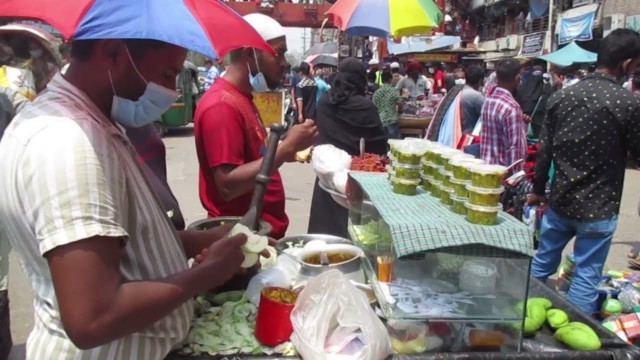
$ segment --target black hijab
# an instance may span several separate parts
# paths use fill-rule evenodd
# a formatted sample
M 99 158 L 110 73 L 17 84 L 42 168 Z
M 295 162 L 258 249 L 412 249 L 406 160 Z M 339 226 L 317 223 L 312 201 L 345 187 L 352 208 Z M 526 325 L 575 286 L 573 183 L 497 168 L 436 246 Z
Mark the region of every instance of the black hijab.
M 386 154 L 386 136 L 376 107 L 373 102 L 365 97 L 367 84 L 366 75 L 366 67 L 361 61 L 354 58 L 346 58 L 340 62 L 337 73 L 334 78 L 330 89 L 320 100 L 317 111 L 317 124 L 319 132 L 318 144 L 331 144 L 353 155 L 359 155 L 359 138 L 366 138 L 366 152 L 381 154 Z

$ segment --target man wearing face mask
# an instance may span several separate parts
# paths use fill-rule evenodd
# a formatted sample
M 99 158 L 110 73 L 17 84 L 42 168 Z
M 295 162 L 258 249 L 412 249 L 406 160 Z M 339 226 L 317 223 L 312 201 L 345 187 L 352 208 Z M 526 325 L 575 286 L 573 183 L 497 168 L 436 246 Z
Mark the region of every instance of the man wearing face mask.
M 23 68 L 32 72 L 35 80 L 36 93 L 39 93 L 45 89 L 48 83 L 56 72 L 60 69 L 51 62 L 48 54 L 45 54 L 45 52 L 41 45 L 35 41 L 32 40 L 28 42 L 28 49 L 30 57 L 22 66 Z
M 251 92 L 262 92 L 278 87 L 288 66 L 285 57 L 287 46 L 284 28 L 275 20 L 263 14 L 251 14 L 244 17 L 274 49 L 278 55 L 272 55 L 249 47 L 231 52 L 228 59 L 230 63 L 225 76 L 219 78 L 200 101 L 195 118 L 195 137 L 200 169 L 199 189 L 201 202 L 210 217 L 225 216 L 242 216 L 248 211 L 255 186 L 255 179 L 260 168 L 266 147 L 267 133 L 252 99 Z M 308 148 L 314 144 L 317 133 L 314 121 L 308 120 L 292 128 L 277 149 L 273 173 L 265 195 L 262 218 L 272 225 L 273 231 L 270 235 L 275 238 L 283 238 L 289 223 L 285 210 L 285 195 L 282 180 L 276 169 L 295 158 L 295 153 Z
M 44 93 L 16 116 L 7 129 L 0 143 L 0 215 L 6 225 L 4 232 L 20 259 L 34 294 L 35 326 L 26 343 L 28 359 L 161 359 L 182 343 L 188 332 L 193 312 L 191 300 L 196 295 L 221 286 L 239 272 L 244 258 L 240 247 L 246 240 L 245 236 L 224 238 L 228 228 L 205 231 L 176 232 L 152 188 L 132 146 L 116 123 L 148 124 L 158 118 L 178 97 L 175 87 L 176 76 L 182 70 L 187 51 L 171 44 L 150 40 L 99 39 L 74 41 L 72 45 L 72 62 L 65 76 L 57 74 Z M 187 260 L 200 255 L 202 261 L 197 267 L 189 268 Z
M 472 66 L 465 71 L 460 69 L 454 74 L 456 84 L 446 95 L 434 116 L 427 132 L 427 139 L 437 141 L 450 147 L 456 147 L 463 134 L 471 134 L 480 117 L 483 104 L 485 99 L 479 90 L 482 85 L 484 72 L 480 67 Z
M 400 91 L 402 97 L 408 97 L 415 99 L 420 96 L 425 96 L 428 92 L 427 79 L 421 74 L 422 66 L 418 61 L 412 61 L 407 66 L 407 76 L 400 80 L 396 86 L 396 90 Z
M 626 29 L 616 29 L 603 40 L 599 47 L 596 72 L 571 87 L 554 93 L 548 101 L 534 177 L 534 194 L 530 195 L 529 203 L 536 204 L 544 201 L 549 170 L 552 162 L 555 168 L 548 205 L 542 221 L 539 250 L 532 262 L 531 275 L 544 282 L 552 274 L 556 272 L 562 257 L 562 251 L 569 241 L 575 237 L 574 251 L 576 266 L 568 294 L 568 300 L 586 313 L 596 313 L 597 288 L 617 224 L 623 187 L 627 154 L 631 154 L 636 161 L 640 161 L 640 98 L 620 86 L 626 77 L 632 74 L 640 60 L 640 36 L 636 32 Z

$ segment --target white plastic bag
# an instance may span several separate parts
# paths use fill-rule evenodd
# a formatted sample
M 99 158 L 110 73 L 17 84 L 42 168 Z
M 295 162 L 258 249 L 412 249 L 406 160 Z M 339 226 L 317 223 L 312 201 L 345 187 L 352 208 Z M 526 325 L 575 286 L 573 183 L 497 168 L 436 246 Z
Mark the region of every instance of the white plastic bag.
M 373 311 L 365 294 L 359 290 L 341 273 L 337 270 L 331 270 L 320 275 L 309 281 L 299 296 L 291 315 L 291 319 L 294 331 L 290 339 L 303 359 L 324 360 L 344 359 L 355 360 L 383 360 L 391 353 L 390 341 L 385 326 Z
M 332 145 L 321 145 L 314 148 L 313 155 L 311 163 L 322 185 L 331 189 L 337 189 L 333 181 L 334 175 L 339 172 L 350 169 L 351 163 L 351 156 L 344 151 Z

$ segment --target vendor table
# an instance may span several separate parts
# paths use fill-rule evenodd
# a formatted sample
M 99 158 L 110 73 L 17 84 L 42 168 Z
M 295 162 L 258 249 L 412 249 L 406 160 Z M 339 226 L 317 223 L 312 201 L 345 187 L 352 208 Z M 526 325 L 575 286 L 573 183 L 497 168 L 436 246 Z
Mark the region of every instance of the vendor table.
M 400 131 L 401 135 L 406 136 L 412 136 L 423 137 L 427 128 L 431 121 L 432 117 L 422 117 L 407 115 L 401 115 L 399 118 L 399 123 Z
M 539 331 L 535 338 L 525 339 L 523 343 L 524 352 L 518 353 L 484 353 L 478 352 L 456 353 L 427 353 L 419 355 L 394 355 L 388 359 L 393 360 L 458 360 L 462 359 L 477 360 L 509 359 L 513 360 L 526 359 L 581 360 L 627 360 L 640 359 L 640 348 L 627 344 L 605 328 L 598 322 L 575 307 L 557 293 L 534 278 L 530 279 L 529 293 L 530 297 L 545 297 L 553 302 L 554 307 L 566 311 L 572 321 L 579 321 L 590 325 L 600 337 L 603 346 L 601 350 L 595 351 L 573 351 L 567 350 L 554 340 L 551 331 L 545 327 Z M 299 357 L 267 356 L 236 355 L 216 356 L 188 356 L 176 354 L 170 354 L 165 360 L 264 360 L 287 359 L 300 359 Z

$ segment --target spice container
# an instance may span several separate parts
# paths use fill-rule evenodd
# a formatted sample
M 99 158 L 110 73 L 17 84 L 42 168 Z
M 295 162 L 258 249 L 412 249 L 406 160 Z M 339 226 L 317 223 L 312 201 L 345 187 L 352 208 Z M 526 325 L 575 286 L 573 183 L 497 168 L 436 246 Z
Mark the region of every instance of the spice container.
M 474 295 L 491 295 L 495 294 L 496 288 L 497 267 L 493 264 L 484 260 L 469 260 L 464 262 L 464 264 L 460 272 L 459 283 L 460 289 L 468 292 Z
M 452 211 L 457 214 L 464 215 L 468 214 L 467 213 L 467 209 L 465 205 L 465 204 L 468 199 L 464 197 L 458 197 L 455 193 L 451 195 L 452 205 Z
M 431 192 L 432 196 L 437 197 L 435 198 L 440 198 L 441 190 L 440 190 L 442 186 L 442 182 L 435 180 L 431 181 Z
M 496 225 L 498 212 L 502 209 L 502 205 L 497 205 L 492 207 L 488 207 L 484 206 L 474 205 L 466 201 L 465 205 L 467 208 L 467 221 L 479 225 Z
M 462 152 L 458 150 L 450 148 L 446 148 L 441 151 L 438 155 L 435 161 L 436 165 L 443 166 L 447 163 L 449 158 L 452 156 L 462 154 Z
M 388 178 L 390 181 L 393 176 L 394 178 L 396 173 L 393 166 L 391 165 L 387 165 L 386 168 L 388 174 Z
M 447 187 L 452 188 L 452 184 L 451 181 L 452 177 L 452 173 L 450 172 L 444 171 L 444 173 L 443 186 Z
M 469 170 L 469 166 L 480 165 L 485 164 L 485 161 L 481 159 L 469 158 L 456 158 L 451 160 L 450 164 L 453 173 L 453 177 L 460 180 L 471 180 L 471 174 Z
M 448 205 L 453 205 L 453 201 L 451 197 L 451 196 L 454 192 L 452 188 L 447 188 L 449 187 L 442 186 L 440 189 L 440 200 L 443 204 Z
M 451 164 L 453 160 L 464 159 L 473 159 L 474 157 L 473 155 L 464 153 L 460 151 L 460 152 L 453 153 L 455 152 L 448 152 L 442 155 L 445 162 L 444 167 L 445 165 L 445 170 L 451 173 L 453 169 L 452 164 Z
M 446 150 L 447 149 L 441 146 L 433 145 L 432 146 L 428 148 L 425 154 L 424 159 L 425 162 L 433 163 L 435 165 L 437 159 L 439 155 L 442 151 Z
M 392 188 L 394 193 L 405 195 L 415 195 L 417 191 L 417 187 L 421 180 L 412 180 L 400 179 L 394 176 L 391 180 Z
M 467 189 L 469 193 L 469 203 L 474 205 L 487 206 L 496 206 L 500 201 L 500 197 L 504 190 L 502 186 L 500 188 L 494 189 L 479 188 L 471 185 L 467 185 Z
M 285 288 L 275 287 L 267 287 L 262 290 L 256 319 L 255 332 L 256 339 L 261 343 L 268 346 L 273 347 L 288 341 L 293 331 L 290 315 L 295 305 L 297 298 L 297 293 Z
M 454 177 L 450 178 L 451 186 L 454 190 L 455 195 L 459 197 L 468 198 L 468 193 L 467 186 L 471 182 L 467 180 L 461 180 L 457 179 Z
M 420 177 L 420 172 L 421 166 L 403 164 L 401 163 L 396 163 L 393 167 L 397 178 L 401 179 L 414 180 L 418 180 Z
M 435 166 L 435 170 L 433 176 L 435 181 L 443 182 L 445 177 L 444 170 L 445 169 L 441 166 Z
M 422 170 L 425 174 L 429 176 L 433 176 L 436 164 L 429 161 L 427 161 L 424 157 L 421 162 Z
M 474 165 L 468 168 L 471 174 L 472 186 L 476 187 L 485 188 L 500 188 L 507 169 L 506 167 L 498 165 Z

